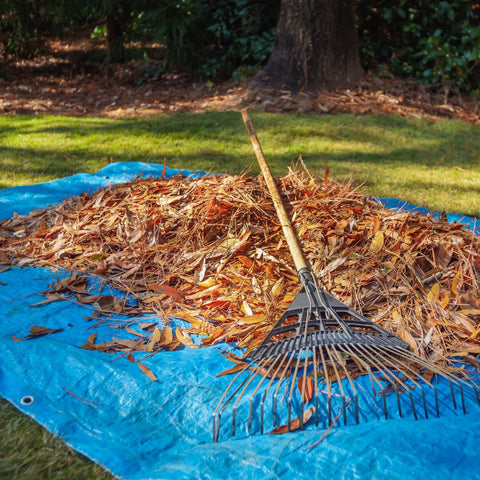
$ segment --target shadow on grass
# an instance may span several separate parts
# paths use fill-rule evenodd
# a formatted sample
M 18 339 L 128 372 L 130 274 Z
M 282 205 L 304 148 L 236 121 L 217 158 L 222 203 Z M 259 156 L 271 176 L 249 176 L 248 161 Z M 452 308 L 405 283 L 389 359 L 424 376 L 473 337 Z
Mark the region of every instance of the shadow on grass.
M 251 117 L 274 175 L 284 175 L 289 165 L 301 154 L 314 175 L 322 176 L 326 164 L 330 166 L 332 177 L 342 180 L 351 179 L 368 186 L 369 193 L 396 196 L 408 189 L 419 191 L 440 190 L 447 197 L 452 190 L 478 197 L 479 187 L 468 182 L 478 174 L 479 161 L 475 152 L 480 151 L 480 133 L 470 125 L 454 121 L 436 122 L 407 119 L 394 116 L 302 115 L 260 114 L 252 111 Z M 136 161 L 162 164 L 165 155 L 169 167 L 237 174 L 249 169 L 253 175 L 259 172 L 246 130 L 238 112 L 209 112 L 201 114 L 180 114 L 146 118 L 105 119 L 13 116 L 6 122 L 0 120 L 0 140 L 8 140 L 0 144 L 0 181 L 5 187 L 10 183 L 1 178 L 15 178 L 20 183 L 31 183 L 70 175 L 81 172 L 92 173 L 111 162 Z M 450 180 L 448 170 L 454 168 L 458 170 Z M 428 170 L 423 181 L 417 173 Z M 410 178 L 409 170 L 417 174 Z

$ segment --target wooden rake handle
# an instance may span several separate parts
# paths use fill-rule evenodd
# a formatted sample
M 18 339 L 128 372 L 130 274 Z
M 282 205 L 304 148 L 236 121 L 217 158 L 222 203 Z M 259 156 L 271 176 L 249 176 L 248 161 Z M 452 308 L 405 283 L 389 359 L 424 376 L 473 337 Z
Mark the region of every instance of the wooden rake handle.
M 272 175 L 266 160 L 249 115 L 247 109 L 242 109 L 241 112 L 243 120 L 249 134 L 257 160 L 262 172 L 265 181 L 270 194 L 285 237 L 290 251 L 294 261 L 297 272 L 305 269 L 309 270 L 308 266 L 300 246 L 297 240 L 296 235 Z

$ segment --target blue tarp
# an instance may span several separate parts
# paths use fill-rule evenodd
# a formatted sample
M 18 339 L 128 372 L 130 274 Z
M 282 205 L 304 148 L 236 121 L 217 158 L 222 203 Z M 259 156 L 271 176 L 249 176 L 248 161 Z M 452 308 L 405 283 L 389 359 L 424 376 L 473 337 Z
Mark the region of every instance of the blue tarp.
M 224 441 L 214 444 L 211 440 L 211 415 L 230 378 L 215 375 L 232 365 L 220 353 L 223 346 L 198 349 L 185 348 L 174 352 L 162 352 L 142 361 L 156 373 L 158 381 L 153 382 L 143 374 L 135 363 L 103 353 L 78 348 L 94 330 L 98 333 L 98 342 L 112 337 L 112 327 L 106 326 L 93 328 L 93 322 L 85 320 L 89 313 L 84 306 L 64 301 L 35 307 L 30 306 L 44 298 L 40 294 L 55 278 L 50 270 L 28 267 L 10 269 L 0 274 L 0 335 L 2 350 L 0 357 L 0 395 L 80 452 L 118 476 L 127 479 L 329 479 L 333 478 L 364 479 L 447 478 L 451 479 L 480 478 L 480 407 L 469 401 L 467 416 L 447 408 L 440 418 L 414 420 L 410 418 L 384 420 L 375 414 L 359 425 L 335 426 L 320 444 L 310 449 L 325 433 L 325 427 L 279 435 L 245 435 L 242 430 L 235 438 L 225 437 Z M 0 218 L 8 218 L 14 213 L 28 213 L 31 209 L 45 207 L 68 196 L 109 184 L 130 180 L 138 174 L 160 176 L 162 166 L 133 163 L 118 163 L 110 165 L 94 175 L 83 174 L 38 185 L 11 188 L 0 192 Z M 59 333 L 21 342 L 13 342 L 12 335 L 23 339 L 32 325 L 64 329 Z M 391 207 L 406 206 L 389 199 L 384 202 Z M 24 406 L 21 400 L 33 396 L 33 403 Z

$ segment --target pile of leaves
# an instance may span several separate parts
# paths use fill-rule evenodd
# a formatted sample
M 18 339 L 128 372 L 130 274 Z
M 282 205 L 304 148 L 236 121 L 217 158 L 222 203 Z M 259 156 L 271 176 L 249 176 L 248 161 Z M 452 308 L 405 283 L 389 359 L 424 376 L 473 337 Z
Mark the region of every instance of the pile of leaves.
M 198 178 L 183 177 L 139 179 L 70 198 L 45 210 L 36 210 L 27 215 L 17 215 L 0 223 L 0 263 L 6 266 L 42 266 L 67 271 L 71 274 L 54 282 L 42 303 L 63 300 L 73 301 L 90 306 L 100 322 L 126 314 L 131 320 L 122 324 L 128 336 L 97 344 L 95 332 L 87 340 L 83 348 L 125 354 L 141 351 L 147 355 L 185 345 L 194 348 L 232 341 L 250 351 L 258 345 L 299 290 L 295 269 L 266 187 L 261 179 L 244 175 L 211 175 Z M 315 179 L 304 169 L 292 168 L 286 176 L 276 180 L 306 256 L 321 286 L 330 293 L 404 340 L 421 356 L 442 364 L 453 355 L 475 363 L 475 355 L 480 353 L 480 239 L 460 224 L 418 213 L 392 211 L 364 195 L 350 183 L 338 183 L 327 178 Z M 95 295 L 89 292 L 91 285 L 100 283 L 124 293 L 120 295 Z M 171 316 L 189 322 L 189 328 L 171 328 Z M 151 314 L 152 321 L 146 321 L 144 314 Z

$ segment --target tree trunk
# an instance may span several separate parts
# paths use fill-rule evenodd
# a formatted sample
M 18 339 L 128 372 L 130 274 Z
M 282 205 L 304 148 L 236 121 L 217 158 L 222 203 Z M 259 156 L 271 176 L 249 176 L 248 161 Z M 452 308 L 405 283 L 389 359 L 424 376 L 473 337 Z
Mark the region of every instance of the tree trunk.
M 355 23 L 355 8 L 356 0 L 282 0 L 280 14 L 273 49 L 266 66 L 252 81 L 253 86 L 279 88 L 284 88 L 294 91 L 314 92 L 324 88 L 358 85 L 364 74 L 360 64 L 357 33 Z
M 107 33 L 107 63 L 123 63 L 125 59 L 124 38 L 124 34 L 125 26 L 123 20 L 118 16 L 110 13 L 107 17 L 106 27 Z

